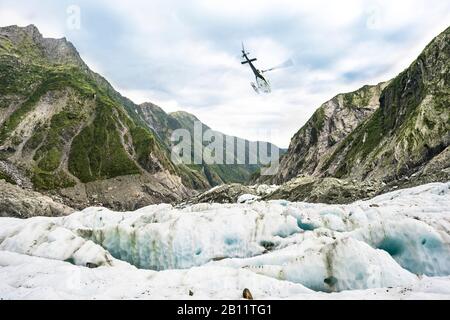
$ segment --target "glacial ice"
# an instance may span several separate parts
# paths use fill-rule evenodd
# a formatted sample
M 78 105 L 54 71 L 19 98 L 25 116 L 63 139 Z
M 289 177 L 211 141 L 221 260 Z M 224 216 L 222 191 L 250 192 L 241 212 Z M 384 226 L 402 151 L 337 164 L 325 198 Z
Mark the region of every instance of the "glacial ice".
M 20 220 L 6 218 L 2 218 L 0 230 L 0 250 L 14 252 L 51 259 L 61 260 L 84 266 L 88 264 L 103 265 L 112 265 L 113 261 L 113 257 L 105 249 L 91 241 L 75 235 L 72 231 L 61 226 L 57 222 L 47 218 L 42 218 L 31 218 L 23 225 Z
M 244 194 L 240 196 L 239 196 L 237 200 L 237 203 L 246 203 L 253 202 L 259 199 L 261 197 L 251 194 Z
M 83 280 L 93 278 L 92 283 L 113 283 L 108 277 L 118 273 L 128 274 L 137 287 L 126 291 L 128 297 L 155 297 L 153 290 L 158 291 L 158 295 L 176 298 L 192 288 L 199 293 L 195 298 L 218 298 L 235 297 L 243 287 L 252 287 L 258 297 L 325 298 L 340 298 L 350 294 L 348 290 L 364 290 L 367 297 L 382 292 L 379 288 L 398 288 L 388 291 L 396 297 L 405 292 L 399 288 L 412 288 L 419 296 L 450 297 L 450 291 L 442 288 L 450 282 L 450 182 L 430 184 L 392 192 L 366 201 L 360 201 L 347 205 L 332 205 L 288 202 L 283 200 L 269 201 L 250 201 L 234 204 L 196 204 L 180 209 L 166 204 L 149 206 L 133 212 L 118 213 L 104 208 L 88 208 L 65 217 L 55 218 L 38 217 L 25 220 L 0 217 L 0 298 L 34 297 L 38 294 L 54 297 L 100 296 L 120 297 L 118 287 L 127 283 L 121 283 L 103 293 L 90 286 L 88 292 L 69 290 L 74 284 L 57 283 L 58 278 L 74 269 Z M 47 268 L 46 276 L 52 279 L 47 285 L 38 273 Z M 20 275 L 31 275 L 38 280 L 25 280 Z M 142 294 L 144 287 L 149 287 L 152 294 Z M 89 264 L 100 267 L 94 269 L 84 268 Z M 318 292 L 342 292 L 330 294 Z M 430 283 L 436 290 L 429 289 Z M 33 289 L 25 290 L 25 285 Z

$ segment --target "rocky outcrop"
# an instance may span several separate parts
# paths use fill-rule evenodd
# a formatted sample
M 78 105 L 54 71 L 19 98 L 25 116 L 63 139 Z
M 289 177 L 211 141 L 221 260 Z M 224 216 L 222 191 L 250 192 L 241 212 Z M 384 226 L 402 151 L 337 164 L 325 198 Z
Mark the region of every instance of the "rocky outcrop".
M 236 183 L 232 183 L 214 187 L 214 188 L 190 198 L 187 202 L 182 202 L 180 206 L 184 206 L 188 204 L 205 203 L 243 203 L 249 201 L 254 201 L 266 196 L 276 191 L 279 187 L 275 185 L 257 184 L 249 186 Z
M 423 184 L 434 182 L 445 182 L 450 181 L 450 147 L 447 148 L 434 157 L 428 162 L 420 166 L 418 170 L 410 175 L 404 175 L 398 180 L 389 182 L 389 185 L 394 185 L 396 184 L 403 188 L 407 188 L 417 186 Z
M 357 200 L 366 199 L 374 196 L 386 190 L 386 186 L 377 181 L 367 181 L 359 182 L 355 180 L 348 180 L 333 178 L 321 178 L 309 176 L 301 176 L 293 179 L 279 187 L 278 189 L 262 198 L 264 200 L 275 200 L 282 199 L 291 201 L 304 202 L 334 204 L 346 204 L 351 203 Z
M 450 147 L 447 148 L 418 169 L 414 174 L 401 176 L 397 179 L 386 182 L 374 179 L 358 180 L 349 178 L 341 179 L 330 177 L 318 177 L 303 175 L 297 177 L 283 184 L 273 191 L 261 198 L 261 200 L 268 200 L 283 199 L 291 201 L 299 201 L 315 203 L 338 204 L 345 204 L 393 191 L 399 189 L 403 189 L 417 186 L 433 182 L 445 182 L 450 181 Z
M 9 162 L 0 160 L 0 179 L 3 179 L 10 183 L 14 184 L 27 189 L 31 189 L 32 188 L 32 184 L 29 178 L 20 170 L 15 166 L 10 163 Z
M 188 204 L 203 203 L 236 203 L 239 197 L 244 194 L 254 194 L 254 191 L 247 186 L 241 185 L 243 184 L 234 183 L 232 184 L 227 184 L 215 187 L 188 200 Z
M 243 298 L 249 300 L 253 300 L 253 297 L 249 289 L 247 288 L 246 287 L 243 291 Z
M 53 64 L 69 64 L 78 66 L 84 69 L 89 69 L 83 61 L 73 44 L 66 40 L 66 38 L 56 39 L 44 38 L 35 25 L 29 25 L 25 27 L 20 27 L 16 25 L 12 25 L 0 28 L 0 37 L 2 38 L 2 42 L 0 48 L 6 51 L 13 52 L 29 62 L 43 62 Z
M 379 108 L 379 100 L 381 92 L 388 83 L 381 83 L 375 86 L 365 86 L 353 92 L 344 94 L 340 94 L 325 103 L 319 108 L 302 128 L 296 133 L 292 139 L 288 150 L 281 160 L 280 168 L 276 176 L 271 179 L 274 183 L 281 183 L 289 180 L 300 174 L 304 174 L 316 176 L 322 175 L 324 170 L 324 161 L 335 151 L 339 144 L 338 143 L 344 139 L 358 126 L 374 113 L 375 110 Z
M 28 218 L 35 216 L 49 216 L 53 217 L 58 216 L 65 216 L 75 211 L 72 208 L 56 202 L 49 197 L 30 190 L 25 190 L 17 186 L 10 184 L 3 180 L 0 180 L 0 216 L 5 217 Z
M 55 194 L 60 198 L 62 202 L 72 207 L 80 210 L 92 206 L 100 206 L 119 211 L 132 211 L 146 206 L 150 204 L 169 203 L 174 203 L 179 202 L 186 198 L 194 196 L 197 192 L 187 188 L 182 183 L 180 177 L 165 172 L 154 175 L 147 174 L 122 176 L 104 180 L 95 181 L 84 184 L 79 184 L 73 187 L 66 188 L 59 190 Z

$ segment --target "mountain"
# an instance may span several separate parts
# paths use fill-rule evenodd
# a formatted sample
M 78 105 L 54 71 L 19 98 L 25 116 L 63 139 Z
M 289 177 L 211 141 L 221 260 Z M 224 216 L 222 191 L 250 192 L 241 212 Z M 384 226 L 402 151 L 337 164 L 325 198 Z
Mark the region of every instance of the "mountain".
M 130 209 L 154 202 L 178 200 L 191 194 L 191 187 L 206 185 L 196 173 L 184 167 L 176 166 L 170 161 L 168 151 L 146 124 L 134 111 L 138 106 L 122 96 L 103 78 L 90 70 L 80 57 L 73 45 L 65 39 L 45 39 L 34 25 L 23 28 L 14 26 L 0 28 L 0 157 L 1 165 L 22 176 L 22 181 L 29 181 L 36 190 L 60 194 L 66 202 L 77 207 L 95 204 L 101 204 L 118 209 Z M 18 182 L 6 170 L 0 174 L 12 182 Z
M 321 175 L 325 160 L 330 157 L 340 144 L 338 143 L 345 138 L 357 127 L 371 116 L 379 107 L 379 99 L 382 91 L 388 83 L 381 83 L 374 86 L 367 85 L 353 92 L 343 94 L 339 94 L 319 107 L 307 122 L 294 136 L 291 141 L 287 154 L 282 158 L 279 171 L 274 179 L 278 184 L 287 181 L 301 173 L 311 175 Z
M 301 129 L 292 138 L 287 154 L 282 158 L 278 174 L 272 178 L 272 182 L 283 183 L 300 176 L 312 176 L 316 178 L 330 177 L 358 181 L 379 181 L 386 184 L 396 185 L 400 184 L 409 185 L 433 181 L 447 181 L 450 177 L 450 122 L 449 118 L 450 92 L 450 27 L 431 41 L 431 42 L 407 69 L 390 81 L 373 86 L 366 86 L 354 92 L 338 95 L 321 106 Z
M 194 129 L 194 125 L 197 121 L 201 126 L 203 132 L 210 130 L 216 134 L 222 135 L 224 140 L 224 146 L 225 148 L 225 141 L 234 141 L 235 145 L 245 145 L 245 151 L 247 160 L 251 157 L 259 159 L 256 148 L 250 148 L 251 145 L 256 146 L 261 143 L 267 144 L 267 150 L 273 150 L 278 149 L 281 154 L 283 151 L 273 144 L 266 142 L 250 141 L 233 136 L 229 136 L 217 131 L 213 130 L 208 126 L 200 121 L 197 117 L 187 112 L 179 111 L 171 113 L 167 113 L 157 105 L 150 103 L 146 103 L 139 105 L 136 111 L 157 134 L 165 145 L 170 149 L 171 143 L 170 139 L 174 130 L 179 129 L 187 129 L 191 135 L 192 145 L 201 145 L 202 150 L 208 149 L 208 142 L 195 140 Z M 260 164 L 237 164 L 236 146 L 233 150 L 224 149 L 226 153 L 222 154 L 225 160 L 228 154 L 235 164 L 216 164 L 212 165 L 204 163 L 196 165 L 197 164 L 188 165 L 189 168 L 198 172 L 207 180 L 210 186 L 214 186 L 225 183 L 246 183 L 255 172 L 260 168 Z

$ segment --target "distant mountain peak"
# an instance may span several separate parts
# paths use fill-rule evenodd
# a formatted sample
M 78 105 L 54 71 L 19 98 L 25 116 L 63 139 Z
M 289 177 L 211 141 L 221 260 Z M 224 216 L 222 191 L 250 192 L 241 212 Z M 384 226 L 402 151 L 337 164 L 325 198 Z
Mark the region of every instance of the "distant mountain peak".
M 200 121 L 196 116 L 190 113 L 185 111 L 179 110 L 180 111 L 175 111 L 168 114 L 176 118 L 181 118 L 188 119 L 192 121 Z
M 36 25 L 31 24 L 24 27 L 15 25 L 0 27 L 0 41 L 5 44 L 0 47 L 0 51 L 3 50 L 10 54 L 18 55 L 35 63 L 62 64 L 70 64 L 79 66 L 86 70 L 86 64 L 84 63 L 74 45 L 64 37 L 59 39 L 43 37 Z

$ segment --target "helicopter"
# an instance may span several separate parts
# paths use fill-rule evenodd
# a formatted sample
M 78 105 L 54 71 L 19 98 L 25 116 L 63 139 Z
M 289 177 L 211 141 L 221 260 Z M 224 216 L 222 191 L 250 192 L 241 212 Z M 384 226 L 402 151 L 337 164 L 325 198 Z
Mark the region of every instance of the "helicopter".
M 251 53 L 245 51 L 244 45 L 242 42 L 242 57 L 246 60 L 240 63 L 243 64 L 249 64 L 249 65 L 255 76 L 256 80 L 256 84 L 252 81 L 251 84 L 252 88 L 254 89 L 256 93 L 270 93 L 271 91 L 271 87 L 269 82 L 267 78 L 262 75 L 267 72 L 276 69 L 274 68 L 273 68 L 265 70 L 259 70 L 251 63 L 258 60 L 255 58 L 250 58 L 247 56 Z

